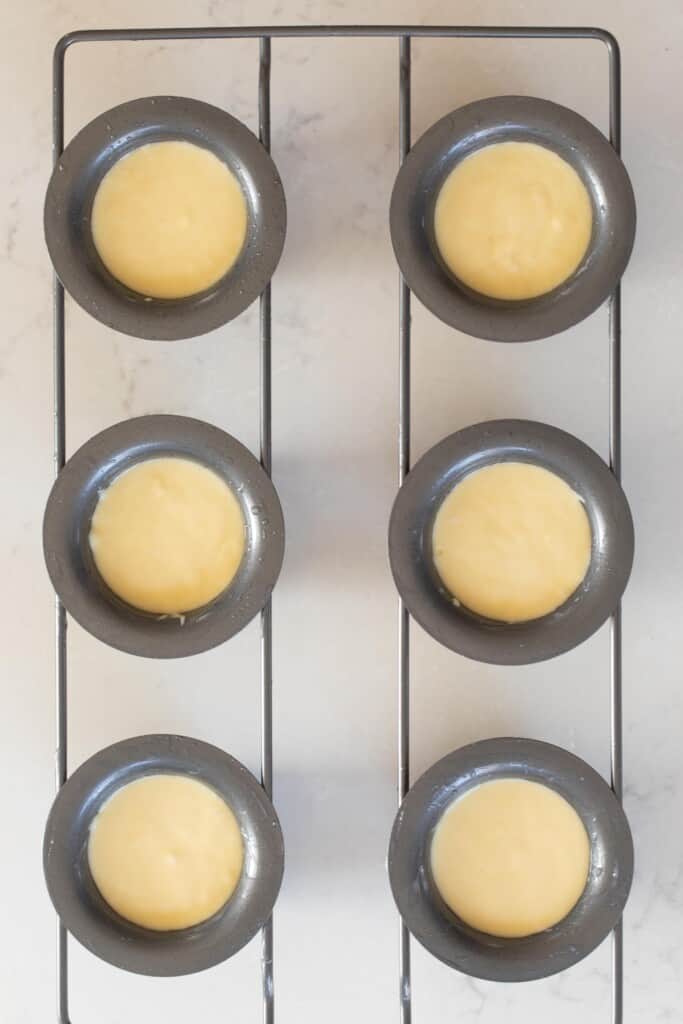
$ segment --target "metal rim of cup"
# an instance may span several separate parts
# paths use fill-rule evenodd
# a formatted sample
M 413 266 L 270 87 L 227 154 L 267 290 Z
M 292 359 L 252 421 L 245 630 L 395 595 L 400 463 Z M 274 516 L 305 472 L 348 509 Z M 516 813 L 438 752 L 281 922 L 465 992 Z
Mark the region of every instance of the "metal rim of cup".
M 273 160 L 254 134 L 242 123 L 220 108 L 187 97 L 155 96 L 129 101 L 101 114 L 83 128 L 67 145 L 51 175 L 45 200 L 44 227 L 47 246 L 56 274 L 68 293 L 87 312 L 107 326 L 134 337 L 168 341 L 198 336 L 220 327 L 240 314 L 262 293 L 277 267 L 284 245 L 286 229 L 286 204 L 281 180 Z M 118 160 L 141 145 L 168 140 L 187 141 L 211 151 L 235 173 L 248 203 L 248 235 L 236 263 L 218 282 L 202 293 L 175 300 L 149 298 L 120 283 L 105 267 L 96 250 L 90 227 L 91 206 L 102 178 Z
M 43 528 L 44 555 L 51 582 L 64 607 L 84 629 L 108 645 L 135 655 L 156 658 L 186 657 L 214 648 L 240 631 L 265 605 L 277 580 L 284 557 L 285 530 L 281 506 L 274 485 L 250 451 L 232 436 L 205 422 L 181 416 L 153 415 L 127 420 L 109 428 L 87 441 L 68 461 L 53 486 L 46 506 Z M 217 473 L 231 487 L 240 504 L 247 533 L 246 552 L 231 584 L 210 604 L 180 616 L 154 615 L 133 608 L 114 595 L 99 575 L 89 545 L 90 523 L 100 494 L 121 472 L 142 461 L 163 456 L 189 457 Z
M 546 424 L 522 420 L 500 420 L 475 424 L 448 436 L 423 455 L 409 473 L 394 502 L 389 525 L 389 558 L 395 584 L 410 614 L 434 638 L 448 648 L 477 661 L 508 665 L 521 665 L 546 660 L 572 649 L 593 634 L 616 609 L 630 576 L 634 552 L 633 522 L 625 494 L 607 465 L 591 448 L 567 432 Z M 459 481 L 474 470 L 505 461 L 520 461 L 540 466 L 560 476 L 582 499 L 591 525 L 592 539 L 591 561 L 583 582 L 561 607 L 540 619 L 511 624 L 486 619 L 456 604 L 439 579 L 430 549 L 433 523 L 441 503 Z
M 402 275 L 421 303 L 443 322 L 473 337 L 503 342 L 523 342 L 548 337 L 565 330 L 587 317 L 612 294 L 627 265 L 635 238 L 636 210 L 632 187 L 627 173 L 615 149 L 593 124 L 574 111 L 544 99 L 521 96 L 498 96 L 470 103 L 441 118 L 415 143 L 402 165 L 395 182 L 391 200 L 390 221 L 392 244 Z M 511 141 L 533 142 L 553 150 L 575 169 L 589 193 L 593 209 L 593 232 L 588 249 L 578 269 L 557 288 L 536 298 L 522 301 L 501 301 L 477 293 L 458 282 L 442 261 L 433 233 L 434 206 L 442 184 L 458 162 L 487 145 Z
M 593 951 L 618 923 L 627 900 L 633 876 L 633 841 L 624 810 L 603 778 L 583 760 L 560 747 L 532 739 L 506 737 L 483 740 L 453 751 L 426 771 L 409 791 L 395 819 L 388 852 L 388 871 L 393 896 L 404 923 L 419 942 L 443 963 L 473 977 L 500 982 L 523 982 L 547 977 L 575 964 Z M 506 939 L 482 933 L 462 922 L 443 902 L 433 880 L 429 863 L 432 835 L 442 815 L 453 801 L 481 783 L 508 778 L 519 778 L 542 783 L 559 793 L 576 809 L 586 829 L 592 849 L 589 874 L 584 892 L 570 914 L 550 929 L 524 938 Z
M 169 977 L 194 973 L 216 965 L 236 953 L 260 930 L 271 915 L 279 891 L 284 869 L 284 846 L 279 820 L 268 796 L 244 765 L 217 747 L 196 739 L 173 735 L 149 735 L 127 739 L 99 751 L 80 766 L 61 788 L 52 806 L 45 829 L 43 863 L 48 892 L 63 925 L 88 950 L 106 962 L 138 974 Z M 211 918 L 191 928 L 174 931 L 155 931 L 138 926 L 120 916 L 104 901 L 93 880 L 88 865 L 88 839 L 91 823 L 106 800 L 123 785 L 145 776 L 162 773 L 186 775 L 203 782 L 225 799 L 237 818 L 244 840 L 244 868 L 236 889 L 224 907 Z

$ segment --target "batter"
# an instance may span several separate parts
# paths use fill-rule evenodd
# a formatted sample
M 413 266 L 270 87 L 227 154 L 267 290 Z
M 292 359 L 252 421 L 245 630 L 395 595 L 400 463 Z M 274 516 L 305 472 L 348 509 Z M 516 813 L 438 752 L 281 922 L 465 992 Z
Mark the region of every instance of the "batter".
M 590 524 L 582 500 L 559 476 L 539 466 L 518 462 L 501 462 L 474 471 L 457 484 L 444 500 L 436 515 L 432 535 L 432 548 L 435 567 L 445 587 L 459 604 L 484 617 L 510 623 L 536 619 L 553 611 L 567 600 L 584 579 L 590 562 L 592 539 Z
M 213 471 L 188 458 L 163 457 L 145 460 L 122 472 L 100 495 L 91 523 L 89 542 L 98 571 L 112 591 L 133 607 L 152 613 L 178 615 L 208 604 L 230 585 L 241 563 L 246 543 L 246 529 L 240 505 L 229 485 Z
M 139 779 L 122 787 L 104 804 L 91 825 L 88 846 L 89 867 L 94 881 L 103 898 L 122 917 L 145 928 L 161 931 L 189 928 L 207 919 L 220 910 L 234 892 L 241 875 L 244 857 L 242 836 L 234 813 L 221 797 L 205 784 L 181 775 L 157 774 Z
M 437 245 L 445 264 L 458 279 L 476 292 L 502 300 L 525 300 L 550 292 L 571 276 L 583 260 L 592 234 L 592 206 L 588 192 L 576 171 L 556 153 L 542 146 L 526 142 L 505 142 L 485 146 L 458 163 L 446 179 L 437 198 L 434 217 L 434 228 Z
M 517 938 L 541 932 L 562 920 L 576 904 L 585 889 L 590 863 L 590 842 L 582 821 L 572 806 L 552 789 L 541 784 L 521 779 L 506 779 L 483 783 L 456 800 L 445 812 L 435 831 L 431 846 L 431 868 L 434 881 L 446 905 L 463 921 L 479 931 L 506 938 Z
M 247 230 L 247 204 L 239 182 L 227 165 L 207 149 L 184 141 L 172 140 L 140 146 L 118 160 L 105 175 L 96 192 L 91 215 L 92 236 L 100 257 L 111 274 L 134 291 L 149 297 L 168 299 L 183 298 L 209 289 L 230 270 L 242 250 Z

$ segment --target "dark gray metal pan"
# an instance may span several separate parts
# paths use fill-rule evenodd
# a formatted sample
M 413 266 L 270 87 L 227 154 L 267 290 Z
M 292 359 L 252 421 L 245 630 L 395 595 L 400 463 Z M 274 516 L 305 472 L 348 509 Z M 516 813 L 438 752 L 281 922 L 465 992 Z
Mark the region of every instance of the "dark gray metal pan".
M 61 789 L 50 812 L 45 831 L 43 861 L 49 895 L 65 928 L 85 947 L 100 958 L 122 969 L 145 975 L 175 976 L 198 972 L 219 963 L 236 953 L 258 932 L 271 915 L 280 888 L 284 867 L 284 845 L 278 818 L 262 787 L 242 764 L 223 751 L 199 740 L 173 735 L 150 735 L 127 739 L 98 752 L 78 768 Z M 244 841 L 244 866 L 237 888 L 225 906 L 209 920 L 187 929 L 159 933 L 136 925 L 119 916 L 102 898 L 90 874 L 87 853 L 90 825 L 105 801 L 121 786 L 147 775 L 161 773 L 184 774 L 207 784 L 223 797 L 236 815 Z
M 633 844 L 626 816 L 606 782 L 587 763 L 562 748 L 534 740 L 518 738 L 496 738 L 477 742 L 452 752 L 432 766 L 412 787 L 402 804 L 393 826 L 388 857 L 388 870 L 393 895 L 404 922 L 418 941 L 444 963 L 474 977 L 503 982 L 520 982 L 546 977 L 573 965 L 594 950 L 618 923 L 629 894 L 633 873 Z M 582 819 L 592 847 L 587 885 L 577 904 L 562 922 L 539 934 L 517 939 L 504 939 L 481 933 L 465 924 L 444 904 L 433 881 L 429 865 L 432 834 L 444 811 L 454 800 L 479 783 L 506 778 L 524 778 L 547 785 L 569 801 Z
M 607 619 L 618 604 L 630 575 L 634 552 L 633 524 L 626 496 L 609 468 L 590 447 L 559 428 L 532 421 L 503 420 L 477 424 L 454 433 L 429 450 L 413 467 L 395 499 L 389 526 L 389 556 L 395 583 L 412 617 L 440 643 L 474 660 L 499 664 L 528 664 L 557 656 L 589 638 Z M 501 461 L 521 461 L 539 465 L 562 477 L 584 501 L 592 532 L 591 561 L 584 581 L 563 605 L 550 614 L 536 620 L 514 624 L 494 622 L 455 605 L 441 583 L 433 563 L 431 539 L 434 520 L 441 503 L 457 482 L 473 470 Z
M 215 647 L 242 629 L 263 608 L 278 578 L 284 555 L 284 523 L 280 503 L 273 484 L 249 450 L 232 436 L 205 422 L 181 416 L 155 415 L 126 420 L 94 436 L 69 459 L 52 488 L 44 516 L 43 541 L 46 564 L 53 586 L 68 612 L 90 633 L 115 648 L 145 657 L 165 658 L 189 656 Z M 170 455 L 193 458 L 219 474 L 232 488 L 240 502 L 247 530 L 246 550 L 238 572 L 229 587 L 210 604 L 180 617 L 154 616 L 128 606 L 109 590 L 97 571 L 89 544 L 90 523 L 100 494 L 120 472 L 145 459 Z
M 422 303 L 442 321 L 471 336 L 505 342 L 521 342 L 547 337 L 569 328 L 589 315 L 613 292 L 627 265 L 635 237 L 636 207 L 630 180 L 616 151 L 596 127 L 572 110 L 546 100 L 521 96 L 503 96 L 480 100 L 453 111 L 430 128 L 411 149 L 398 174 L 391 199 L 390 220 L 393 247 L 404 279 Z M 576 170 L 588 191 L 593 206 L 593 233 L 586 256 L 574 274 L 553 291 L 531 300 L 509 302 L 488 298 L 472 291 L 458 282 L 443 264 L 434 238 L 433 223 L 434 206 L 442 183 L 457 163 L 484 145 L 509 141 L 530 141 L 554 150 Z
M 45 202 L 44 223 L 46 242 L 54 268 L 65 289 L 83 309 L 108 326 L 135 337 L 162 340 L 189 338 L 214 330 L 237 316 L 257 298 L 269 282 L 281 256 L 286 232 L 286 203 L 279 174 L 268 152 L 245 125 L 217 107 L 193 99 L 158 95 L 130 101 L 105 112 L 84 127 L 65 148 L 50 179 Z M 203 293 L 177 300 L 150 299 L 126 287 L 109 273 L 98 256 L 91 234 L 90 217 L 94 196 L 103 177 L 116 161 L 140 145 L 177 138 L 208 148 L 227 164 L 239 180 L 247 200 L 249 223 L 245 245 L 236 263 L 220 281 Z

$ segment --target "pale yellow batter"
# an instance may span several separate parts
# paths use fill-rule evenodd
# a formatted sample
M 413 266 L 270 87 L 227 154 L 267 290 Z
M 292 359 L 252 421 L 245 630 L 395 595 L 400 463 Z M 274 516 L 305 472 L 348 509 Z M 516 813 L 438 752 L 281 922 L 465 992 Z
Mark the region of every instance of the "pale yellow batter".
M 507 779 L 483 783 L 456 800 L 445 812 L 435 831 L 431 846 L 431 870 L 436 885 L 445 903 L 461 920 L 480 931 L 503 937 L 522 937 L 543 931 L 563 919 L 578 901 L 586 885 L 590 862 L 590 842 L 583 824 L 574 808 L 556 792 L 538 783 L 520 779 Z
M 132 782 L 122 787 L 104 804 L 91 825 L 88 846 L 89 867 L 94 881 L 105 901 L 121 916 L 146 928 L 161 931 L 188 928 L 207 919 L 220 910 L 234 892 L 241 875 L 244 857 L 242 836 L 233 811 L 214 790 L 192 778 L 170 774 L 155 774 Z
M 483 147 L 457 164 L 444 183 L 437 198 L 434 217 L 435 238 L 444 263 L 460 281 L 481 294 L 504 300 L 524 300 L 549 292 L 573 274 L 585 255 L 592 233 L 592 206 L 588 192 L 576 171 L 556 153 L 537 144 L 524 142 L 504 142 Z
M 227 165 L 207 149 L 184 141 L 177 140 L 145 144 L 119 159 L 105 175 L 97 190 L 92 209 L 91 226 L 94 243 L 103 262 L 113 276 L 133 290 L 146 296 L 167 299 L 181 298 L 207 290 L 230 270 L 242 250 L 247 230 L 247 205 L 239 182 Z
M 190 459 L 171 457 L 147 459 L 122 473 L 100 495 L 91 523 L 89 542 L 98 571 L 111 590 L 133 607 L 152 613 L 178 615 L 206 605 L 226 589 L 233 579 L 242 560 L 246 541 L 245 525 L 239 502 L 230 487 L 213 471 Z
M 521 462 L 501 462 L 474 471 L 457 484 L 444 500 L 436 515 L 432 535 L 432 547 L 435 567 L 445 587 L 458 603 L 483 617 L 510 623 L 536 619 L 554 610 L 567 600 L 584 579 L 590 562 L 592 538 L 590 523 L 581 499 L 560 477 L 541 467 Z

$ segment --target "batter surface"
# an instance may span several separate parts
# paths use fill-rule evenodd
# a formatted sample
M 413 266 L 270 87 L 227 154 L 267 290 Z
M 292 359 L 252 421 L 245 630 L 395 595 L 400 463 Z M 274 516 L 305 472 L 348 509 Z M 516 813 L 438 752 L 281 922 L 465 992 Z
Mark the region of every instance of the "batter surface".
M 184 141 L 172 140 L 143 145 L 119 159 L 105 175 L 97 190 L 92 208 L 91 227 L 94 242 L 101 259 L 113 276 L 133 290 L 146 296 L 169 299 L 186 297 L 206 290 L 223 277 L 234 264 L 244 244 L 247 228 L 247 204 L 238 180 L 225 163 L 207 149 Z
M 445 812 L 435 831 L 431 846 L 431 869 L 435 883 L 444 901 L 457 916 L 472 927 L 489 934 L 504 937 L 521 937 L 542 931 L 561 921 L 578 901 L 586 885 L 590 862 L 590 842 L 582 821 L 572 806 L 556 792 L 541 784 L 521 779 L 507 779 L 483 783 L 456 800 Z
M 241 875 L 244 855 L 242 837 L 234 813 L 221 797 L 205 784 L 181 775 L 158 774 L 145 777 L 123 786 L 104 804 L 91 825 L 88 847 L 89 866 L 93 879 L 105 901 L 121 916 L 146 928 L 161 931 L 190 927 L 214 915 L 233 894 Z
M 460 162 L 447 177 L 437 197 L 434 218 L 435 239 L 445 264 L 460 281 L 481 294 L 504 300 L 521 300 L 536 297 L 552 290 L 572 275 L 583 259 L 591 238 L 593 218 L 589 194 L 576 171 L 556 153 L 540 145 L 524 142 L 505 142 L 485 146 Z
M 487 618 L 510 623 L 531 620 L 552 612 L 569 598 L 585 577 L 590 562 L 592 538 L 589 520 L 580 498 L 560 477 L 541 467 L 521 462 L 502 462 L 473 471 L 456 485 L 440 506 L 433 526 L 432 547 L 435 567 L 445 587 L 458 603 Z
M 152 613 L 176 615 L 201 607 L 216 598 L 232 581 L 242 560 L 246 541 L 246 529 L 239 502 L 230 487 L 213 471 L 190 459 L 171 457 L 144 460 L 120 474 L 100 495 L 91 523 L 89 542 L 98 571 L 111 590 L 133 607 Z

